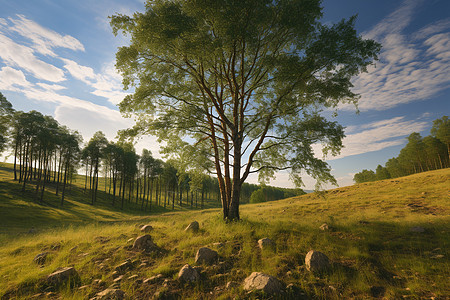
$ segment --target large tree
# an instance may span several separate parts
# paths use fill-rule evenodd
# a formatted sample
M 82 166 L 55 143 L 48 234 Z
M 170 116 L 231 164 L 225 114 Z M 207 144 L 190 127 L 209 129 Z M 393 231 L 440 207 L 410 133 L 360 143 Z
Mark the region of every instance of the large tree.
M 328 181 L 335 182 L 326 163 L 315 157 L 310 145 L 322 142 L 325 152 L 337 153 L 342 146 L 343 129 L 338 123 L 327 120 L 319 114 L 325 108 L 336 108 L 339 103 L 357 103 L 358 96 L 351 91 L 351 78 L 363 71 L 376 57 L 381 45 L 371 40 L 363 40 L 354 29 L 355 16 L 331 26 L 319 23 L 322 13 L 321 0 L 157 0 L 147 2 L 145 12 L 136 12 L 133 16 L 115 15 L 111 17 L 111 24 L 115 34 L 121 31 L 131 38 L 130 45 L 119 49 L 117 55 L 117 67 L 122 75 L 125 88 L 134 87 L 134 93 L 126 97 L 119 105 L 124 114 L 137 116 L 137 123 L 132 132 L 140 134 L 154 134 L 167 142 L 167 147 L 172 148 L 183 139 L 190 142 L 213 162 L 220 187 L 224 219 L 239 220 L 239 203 L 241 186 L 251 173 L 259 172 L 260 178 L 272 177 L 277 170 L 289 169 L 294 183 L 301 184 L 300 172 L 304 171 L 321 182 Z

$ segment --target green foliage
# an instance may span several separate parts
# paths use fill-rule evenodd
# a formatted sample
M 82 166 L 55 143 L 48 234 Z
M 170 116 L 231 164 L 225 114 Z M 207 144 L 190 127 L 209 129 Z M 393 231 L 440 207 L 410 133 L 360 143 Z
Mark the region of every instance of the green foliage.
M 252 193 L 250 199 L 250 203 L 258 203 L 283 199 L 292 197 L 305 194 L 301 189 L 297 190 L 281 188 L 268 186 L 263 185 L 257 190 Z
M 12 116 L 14 111 L 10 102 L 4 97 L 2 93 L 0 93 L 0 153 L 3 151 L 6 145 L 7 141 L 7 135 L 10 125 Z
M 134 93 L 126 97 L 119 105 L 121 112 L 128 116 L 136 115 L 138 121 L 135 127 L 127 131 L 130 135 L 154 134 L 167 143 L 165 148 L 179 157 L 189 157 L 179 152 L 197 153 L 190 162 L 208 171 L 213 163 L 221 191 L 224 218 L 239 219 L 239 199 L 242 185 L 250 173 L 259 172 L 261 182 L 274 176 L 276 170 L 289 169 L 296 184 L 301 185 L 300 171 L 305 171 L 320 183 L 334 180 L 326 163 L 314 156 L 311 145 L 322 142 L 324 153 L 337 154 L 342 147 L 343 129 L 339 124 L 327 120 L 319 114 L 325 108 L 335 108 L 342 102 L 357 102 L 358 96 L 351 91 L 351 78 L 364 71 L 377 57 L 381 45 L 373 41 L 362 39 L 354 30 L 355 16 L 330 26 L 321 24 L 322 10 L 320 0 L 258 1 L 211 0 L 205 1 L 160 1 L 148 1 L 145 12 L 137 12 L 131 16 L 118 14 L 111 17 L 111 25 L 115 34 L 122 32 L 131 38 L 130 45 L 119 48 L 116 65 L 122 75 L 125 88 L 134 88 Z
M 430 132 L 430 136 L 422 138 L 420 134 L 414 132 L 407 137 L 408 142 L 401 150 L 398 157 L 391 158 L 386 162 L 385 167 L 378 165 L 375 173 L 369 170 L 365 170 L 354 175 L 354 181 L 357 183 L 395 178 L 426 171 L 450 167 L 450 163 L 448 139 L 450 127 L 447 115 L 441 118 L 433 121 L 433 126 Z
M 378 165 L 376 169 L 376 180 L 382 180 L 391 178 L 391 176 L 389 172 L 386 167 L 384 167 L 380 165 Z
M 375 173 L 371 170 L 368 170 L 364 169 L 359 173 L 355 174 L 353 179 L 356 183 L 360 183 L 373 181 L 377 180 L 377 177 Z

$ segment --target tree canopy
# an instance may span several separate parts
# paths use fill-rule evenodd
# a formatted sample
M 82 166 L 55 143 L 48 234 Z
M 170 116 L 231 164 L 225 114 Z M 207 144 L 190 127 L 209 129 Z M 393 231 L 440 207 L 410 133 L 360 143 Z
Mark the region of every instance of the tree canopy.
M 147 1 L 145 12 L 137 12 L 130 16 L 118 14 L 111 17 L 111 24 L 115 35 L 120 31 L 131 37 L 130 45 L 120 48 L 117 53 L 117 67 L 122 75 L 125 88 L 134 88 L 134 93 L 126 97 L 120 104 L 121 111 L 128 116 L 135 115 L 138 123 L 129 132 L 135 134 L 153 134 L 167 142 L 167 149 L 181 150 L 176 146 L 188 141 L 192 147 L 182 147 L 188 151 L 195 150 L 212 162 L 219 182 L 224 219 L 239 220 L 239 201 L 241 186 L 250 174 L 258 171 L 261 180 L 273 177 L 276 171 L 289 169 L 295 184 L 302 185 L 300 173 L 305 172 L 321 182 L 335 182 L 326 163 L 316 157 L 310 145 L 322 142 L 324 153 L 337 154 L 342 146 L 343 128 L 335 122 L 329 121 L 320 114 L 323 109 L 336 108 L 339 103 L 357 103 L 358 96 L 351 91 L 351 78 L 363 71 L 376 59 L 381 46 L 374 41 L 361 39 L 354 29 L 355 16 L 333 25 L 323 25 L 319 21 L 322 15 L 321 0 L 220 0 Z

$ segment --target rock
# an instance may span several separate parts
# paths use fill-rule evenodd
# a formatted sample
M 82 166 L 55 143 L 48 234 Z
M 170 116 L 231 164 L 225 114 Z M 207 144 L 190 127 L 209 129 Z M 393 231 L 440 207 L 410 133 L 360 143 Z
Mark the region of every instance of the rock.
M 64 282 L 68 280 L 72 277 L 77 277 L 78 275 L 76 271 L 73 267 L 67 267 L 60 269 L 47 276 L 47 281 L 50 285 L 55 286 L 59 285 Z
M 194 282 L 200 280 L 200 276 L 199 272 L 188 264 L 185 264 L 180 270 L 178 274 L 178 279 L 183 282 Z
M 118 274 L 122 274 L 128 270 L 131 270 L 133 267 L 131 260 L 128 259 L 128 260 L 115 267 L 115 269 L 114 269 L 117 273 Z
M 319 227 L 320 229 L 320 230 L 324 231 L 328 231 L 329 229 L 329 228 L 328 224 L 325 223 L 323 224 Z
M 204 264 L 211 265 L 217 262 L 218 258 L 218 256 L 217 252 L 213 250 L 206 247 L 201 247 L 197 252 L 195 258 L 195 263 L 198 264 Z
M 412 232 L 418 233 L 422 233 L 426 231 L 425 230 L 424 228 L 419 226 L 414 226 L 416 227 L 411 227 L 410 230 Z
M 249 291 L 259 290 L 263 291 L 268 294 L 278 294 L 282 291 L 283 287 L 282 283 L 274 277 L 260 272 L 254 272 L 244 280 L 244 290 Z
M 39 265 L 41 265 L 41 266 L 45 264 L 48 253 L 49 252 L 43 252 L 38 254 L 34 257 L 33 262 L 34 262 Z
M 307 253 L 305 260 L 305 264 L 307 269 L 312 272 L 321 272 L 329 268 L 330 264 L 329 259 L 326 255 L 318 251 L 317 251 L 312 250 Z
M 261 250 L 262 249 L 266 249 L 274 247 L 275 244 L 274 243 L 271 239 L 267 238 L 263 238 L 263 239 L 258 240 L 258 244 Z
M 153 227 L 150 225 L 144 225 L 140 228 L 140 232 L 141 231 L 145 233 L 149 232 L 153 230 Z
M 199 228 L 199 223 L 196 221 L 194 221 L 190 223 L 185 229 L 186 232 L 190 231 L 194 232 L 198 232 Z
M 101 292 L 97 293 L 96 297 L 92 299 L 101 300 L 121 300 L 125 298 L 125 292 L 119 289 L 115 289 L 109 288 Z
M 141 251 L 150 252 L 156 249 L 157 248 L 153 241 L 152 240 L 151 236 L 147 234 L 147 235 L 140 236 L 137 238 L 136 239 L 133 245 L 132 249 Z

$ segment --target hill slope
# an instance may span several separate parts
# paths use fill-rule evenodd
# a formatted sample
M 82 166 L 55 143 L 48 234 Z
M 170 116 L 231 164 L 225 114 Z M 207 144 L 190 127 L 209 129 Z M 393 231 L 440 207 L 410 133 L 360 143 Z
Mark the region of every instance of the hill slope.
M 292 283 L 296 286 L 282 296 L 286 298 L 319 298 L 335 299 L 350 298 L 365 299 L 374 297 L 425 299 L 449 299 L 450 293 L 447 280 L 450 276 L 449 249 L 450 200 L 449 202 L 450 168 L 395 179 L 363 184 L 267 203 L 241 206 L 242 222 L 226 224 L 221 220 L 219 209 L 168 213 L 149 217 L 134 216 L 129 222 L 110 224 L 95 223 L 73 228 L 47 229 L 13 238 L 6 236 L 4 244 L 0 248 L 0 290 L 5 298 L 22 298 L 49 291 L 49 298 L 86 299 L 112 285 L 124 291 L 130 299 L 146 299 L 156 293 L 161 296 L 197 299 L 226 297 L 255 298 L 256 294 L 249 294 L 242 289 L 242 281 L 254 271 L 273 275 L 287 285 Z M 213 266 L 202 266 L 201 282 L 185 285 L 177 280 L 178 270 L 187 263 L 193 264 L 197 249 L 206 245 L 219 253 L 219 263 Z M 73 285 L 53 288 L 45 283 L 46 276 L 58 268 L 74 266 L 80 276 Z M 149 254 L 132 251 L 131 244 L 141 233 L 138 228 L 143 224 L 151 224 L 154 229 L 150 234 L 160 250 Z M 312 249 L 324 252 L 333 263 L 329 270 L 319 275 L 310 273 L 304 264 L 306 253 Z M 120 283 L 114 283 L 114 268 L 128 259 L 132 262 Z M 260 250 L 256 241 L 267 236 L 275 242 L 274 247 Z M 33 257 L 44 251 L 48 252 L 47 260 L 41 268 L 33 262 Z M 200 222 L 200 231 L 196 233 L 185 232 L 184 228 L 193 220 Z M 226 288 L 228 282 L 238 282 L 238 287 Z M 322 231 L 318 227 L 326 222 L 330 229 Z M 162 274 L 160 279 L 144 280 L 158 274 Z M 2 230 L 8 227 L 2 224 Z

